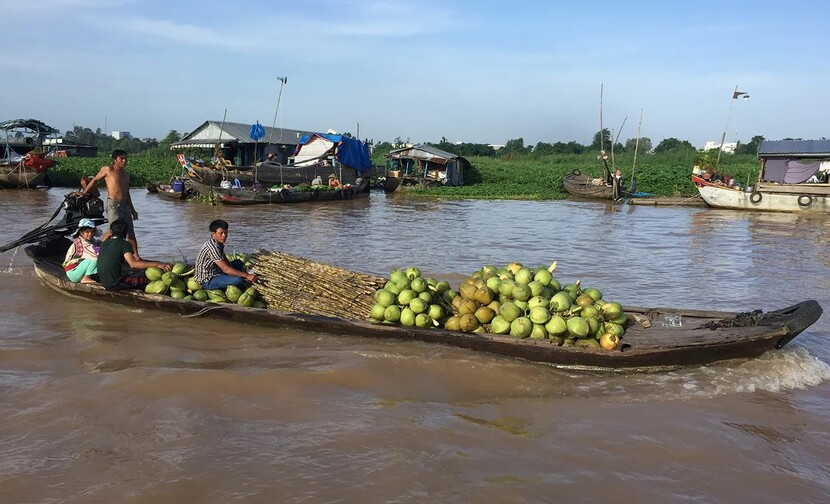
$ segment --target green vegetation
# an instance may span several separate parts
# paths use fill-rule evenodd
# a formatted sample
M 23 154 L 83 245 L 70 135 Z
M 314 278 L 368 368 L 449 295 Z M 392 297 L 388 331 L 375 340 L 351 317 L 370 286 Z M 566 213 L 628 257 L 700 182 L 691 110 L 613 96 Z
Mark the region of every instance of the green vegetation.
M 603 170 L 595 154 L 563 154 L 536 156 L 530 154 L 496 158 L 482 157 L 468 157 L 474 168 L 466 176 L 464 186 L 428 188 L 406 187 L 407 195 L 432 198 L 465 199 L 508 199 L 531 200 L 561 199 L 567 196 L 562 187 L 562 179 L 575 170 L 598 177 L 603 177 Z M 636 190 L 660 196 L 694 196 L 698 192 L 690 180 L 691 169 L 696 163 L 701 166 L 701 160 L 708 162 L 710 158 L 697 151 L 680 149 L 657 154 L 639 154 L 635 171 Z M 729 174 L 748 185 L 753 184 L 758 174 L 758 164 L 755 155 L 738 155 L 726 154 L 721 156 L 718 171 Z M 625 182 L 624 187 L 628 187 L 632 170 L 633 154 L 626 153 L 615 156 L 614 165 L 621 170 Z
M 127 169 L 131 179 L 132 186 L 144 186 L 147 182 L 154 181 L 168 180 L 174 175 L 181 174 L 181 166 L 176 159 L 175 154 L 169 151 L 161 153 L 152 151 L 144 153 L 129 154 Z M 78 188 L 81 176 L 93 176 L 98 173 L 101 167 L 111 163 L 111 152 L 104 155 L 93 158 L 75 157 L 61 158 L 56 166 L 49 169 L 49 177 L 53 186 Z

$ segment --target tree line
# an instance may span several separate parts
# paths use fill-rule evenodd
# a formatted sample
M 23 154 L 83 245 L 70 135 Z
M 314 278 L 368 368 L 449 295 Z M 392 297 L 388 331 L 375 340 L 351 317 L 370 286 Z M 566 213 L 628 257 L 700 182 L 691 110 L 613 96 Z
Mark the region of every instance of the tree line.
M 525 155 L 538 156 L 561 154 L 582 154 L 588 152 L 598 152 L 632 153 L 636 151 L 640 153 L 695 152 L 699 150 L 688 141 L 671 137 L 661 140 L 655 147 L 649 137 L 631 138 L 622 143 L 617 139 L 612 140 L 610 130 L 604 128 L 596 133 L 591 144 L 583 145 L 575 141 L 565 142 L 560 141 L 551 143 L 539 142 L 535 145 L 525 145 L 523 138 L 509 139 L 504 146 L 497 148 L 488 144 L 472 143 L 452 143 L 443 137 L 437 142 L 424 142 L 424 144 L 464 157 L 497 157 Z M 373 154 L 382 155 L 394 149 L 403 148 L 411 144 L 409 139 L 404 140 L 398 137 L 392 142 L 384 141 L 373 145 Z M 755 155 L 764 136 L 756 135 L 747 143 L 738 142 L 735 154 L 748 154 Z
M 500 149 L 488 144 L 476 143 L 453 143 L 442 137 L 438 142 L 425 142 L 423 143 L 462 157 L 493 157 L 538 156 L 562 154 L 581 154 L 603 150 L 607 153 L 632 153 L 636 151 L 640 153 L 694 152 L 699 151 L 690 142 L 672 137 L 663 139 L 655 147 L 650 137 L 630 138 L 623 142 L 611 138 L 611 131 L 605 128 L 595 133 L 591 144 L 583 145 L 575 141 L 539 142 L 534 145 L 526 145 L 523 138 L 510 139 Z M 145 152 L 156 154 L 170 154 L 170 145 L 184 136 L 173 129 L 162 139 L 129 137 L 116 139 L 97 128 L 94 132 L 91 128 L 76 125 L 64 134 L 65 139 L 84 144 L 97 146 L 103 152 L 121 149 L 134 154 Z M 373 140 L 369 140 L 375 156 L 381 156 L 392 150 L 405 147 L 412 143 L 407 139 L 398 137 L 391 141 L 383 141 L 375 144 Z M 748 154 L 755 155 L 763 136 L 755 135 L 748 144 L 739 142 L 734 154 Z M 343 135 L 351 137 L 350 132 Z

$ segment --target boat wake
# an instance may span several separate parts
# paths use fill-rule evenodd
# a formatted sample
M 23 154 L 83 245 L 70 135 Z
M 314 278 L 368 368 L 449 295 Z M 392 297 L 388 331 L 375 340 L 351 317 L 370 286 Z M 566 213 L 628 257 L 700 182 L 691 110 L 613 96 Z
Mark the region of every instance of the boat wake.
M 808 388 L 830 380 L 830 365 L 812 355 L 804 347 L 790 347 L 779 351 L 771 352 L 751 360 L 731 361 L 695 368 L 683 369 L 657 374 L 629 375 L 622 379 L 623 383 L 614 388 L 618 393 L 621 386 L 627 393 L 618 395 L 621 401 L 636 402 L 706 399 L 732 394 L 753 393 L 761 391 L 776 392 Z

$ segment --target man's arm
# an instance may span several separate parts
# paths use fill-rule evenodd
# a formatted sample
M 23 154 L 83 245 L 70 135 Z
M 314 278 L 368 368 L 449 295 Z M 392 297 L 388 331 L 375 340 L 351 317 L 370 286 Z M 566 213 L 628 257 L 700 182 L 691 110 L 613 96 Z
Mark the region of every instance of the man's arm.
M 165 271 L 169 271 L 172 267 L 168 264 L 164 263 L 155 261 L 151 261 L 140 259 L 136 259 L 132 252 L 124 252 L 124 258 L 127 263 L 131 268 L 138 269 L 145 269 L 151 267 L 157 267 Z
M 126 200 L 132 215 L 133 220 L 137 220 L 138 218 L 138 214 L 133 204 L 130 193 L 129 188 L 129 183 L 127 188 L 126 195 Z
M 248 281 L 253 282 L 256 280 L 256 275 L 247 273 L 243 271 L 239 271 L 232 266 L 224 259 L 221 259 L 213 262 L 221 269 L 223 273 L 228 275 L 243 278 Z
M 92 178 L 80 192 L 82 196 L 86 196 L 87 194 L 92 188 L 97 186 L 98 181 L 104 179 L 108 172 L 109 166 L 102 166 L 98 173 Z

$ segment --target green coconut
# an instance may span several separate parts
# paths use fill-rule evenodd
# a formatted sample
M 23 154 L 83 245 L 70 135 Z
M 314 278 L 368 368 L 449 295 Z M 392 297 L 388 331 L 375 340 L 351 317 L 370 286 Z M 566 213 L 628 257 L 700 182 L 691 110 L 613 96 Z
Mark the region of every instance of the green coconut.
M 415 314 L 419 314 L 423 313 L 427 311 L 429 307 L 429 303 L 421 299 L 416 297 L 409 302 L 409 307 Z
M 413 298 L 417 298 L 417 293 L 413 290 L 409 289 L 405 289 L 399 294 L 397 298 L 398 304 L 405 306 L 409 305 Z
M 546 329 L 545 331 L 544 325 L 534 323 L 532 327 L 531 334 L 530 332 L 529 338 L 534 339 L 546 339 L 548 335 Z
M 407 277 L 411 280 L 421 276 L 421 272 L 419 268 L 414 266 L 409 266 L 411 267 L 406 268 L 405 273 Z
M 402 326 L 414 326 L 416 314 L 409 308 L 407 307 L 401 310 L 400 318 L 399 320 Z
M 394 304 L 387 307 L 384 312 L 384 320 L 390 322 L 399 322 L 401 315 L 401 308 Z
M 526 284 L 517 283 L 512 292 L 512 296 L 515 300 L 522 301 L 526 301 L 532 297 L 532 293 L 530 288 Z
M 183 276 L 189 269 L 187 264 L 183 262 L 175 262 L 171 268 L 171 272 L 172 272 L 179 276 Z
M 567 311 L 571 306 L 571 299 L 569 295 L 565 291 L 560 291 L 555 294 L 551 299 L 549 306 L 550 310 L 554 312 L 560 312 Z
M 385 308 L 395 303 L 397 299 L 396 294 L 389 290 L 385 289 L 380 289 L 375 292 L 374 299 L 377 303 Z
M 574 338 L 587 338 L 590 328 L 588 322 L 584 318 L 577 316 L 569 318 L 566 322 L 569 335 Z
M 431 328 L 433 325 L 433 319 L 428 315 L 424 313 L 416 314 L 415 321 L 415 326 L 419 328 Z
M 202 285 L 197 282 L 194 277 L 188 277 L 186 284 L 187 289 L 192 292 L 194 292 L 203 289 Z
M 519 317 L 514 320 L 511 323 L 510 335 L 514 337 L 521 338 L 525 338 L 529 336 L 533 328 L 533 324 L 529 318 L 525 317 Z
M 412 279 L 410 284 L 410 288 L 416 292 L 419 293 L 425 292 L 428 288 L 427 281 L 420 277 L 416 277 Z
M 534 280 L 527 284 L 531 291 L 531 296 L 540 296 L 544 290 L 545 286 L 541 283 Z
M 541 283 L 544 286 L 549 286 L 553 277 L 552 273 L 546 269 L 542 269 L 537 271 L 534 275 L 534 281 Z
M 197 290 L 193 292 L 193 298 L 198 301 L 206 301 L 208 298 L 208 294 L 206 291 L 202 290 Z
M 385 319 L 384 314 L 387 307 L 380 304 L 375 304 L 371 310 L 370 317 L 377 321 L 382 321 Z
M 499 290 L 499 294 L 503 296 L 507 296 L 512 298 L 513 289 L 516 285 L 515 281 L 508 279 L 504 279 L 500 281 Z
M 523 310 L 518 307 L 514 302 L 507 302 L 500 305 L 500 314 L 505 321 L 509 323 L 513 322 L 516 319 L 523 315 Z
M 242 293 L 241 289 L 235 285 L 231 285 L 226 288 L 225 293 L 228 300 L 233 303 L 237 302 Z
M 532 271 L 529 268 L 523 267 L 514 273 L 514 279 L 517 284 L 527 285 L 533 280 L 534 276 Z
M 431 318 L 435 320 L 439 320 L 444 318 L 445 314 L 444 308 L 440 305 L 436 304 L 431 304 L 428 309 L 427 313 Z
M 549 312 L 545 307 L 541 306 L 535 306 L 530 308 L 528 318 L 535 324 L 539 324 L 544 325 L 549 321 L 551 316 Z
M 145 270 L 145 275 L 150 281 L 154 281 L 161 280 L 162 276 L 165 272 L 163 270 L 157 267 L 150 267 Z
M 418 294 L 418 298 L 430 304 L 433 302 L 433 298 L 432 294 L 428 291 L 425 291 Z
M 443 293 L 446 291 L 450 290 L 450 286 L 448 282 L 446 281 L 438 281 L 435 285 L 435 291 L 439 293 Z
M 488 278 L 485 283 L 488 288 L 495 293 L 500 293 L 500 286 L 502 282 L 497 276 L 493 276 Z
M 553 315 L 545 325 L 547 331 L 549 335 L 554 336 L 562 336 L 568 333 L 566 320 L 562 316 L 558 315 Z
M 511 323 L 504 319 L 502 316 L 498 315 L 492 319 L 490 324 L 492 332 L 498 334 L 506 334 L 510 332 Z

